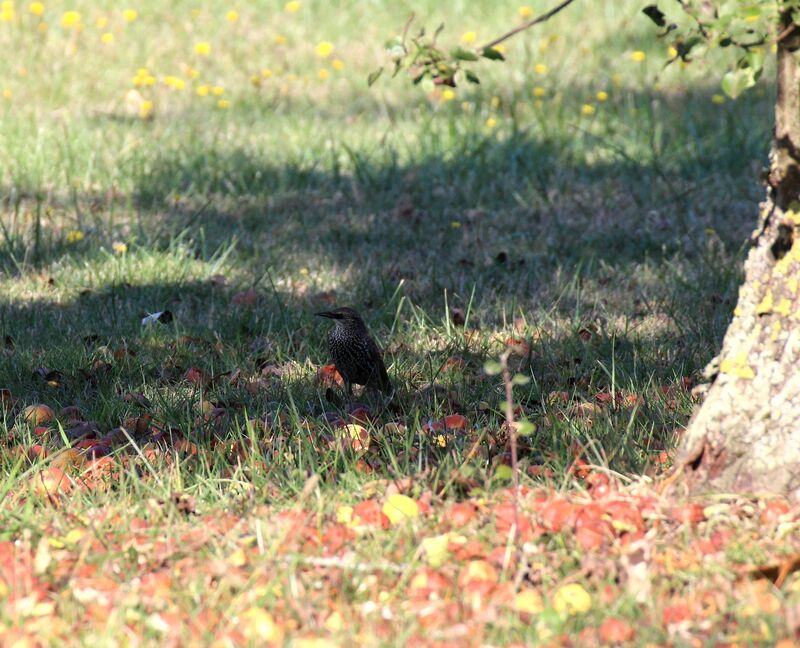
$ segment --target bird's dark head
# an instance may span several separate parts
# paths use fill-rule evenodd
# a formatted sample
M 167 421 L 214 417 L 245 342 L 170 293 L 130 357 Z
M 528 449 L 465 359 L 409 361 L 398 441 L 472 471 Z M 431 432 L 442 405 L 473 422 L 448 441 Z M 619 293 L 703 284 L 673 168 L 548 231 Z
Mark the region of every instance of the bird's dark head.
M 333 320 L 338 325 L 349 326 L 363 324 L 363 321 L 359 314 L 353 309 L 348 307 L 342 307 L 327 311 L 319 312 L 315 315 Z

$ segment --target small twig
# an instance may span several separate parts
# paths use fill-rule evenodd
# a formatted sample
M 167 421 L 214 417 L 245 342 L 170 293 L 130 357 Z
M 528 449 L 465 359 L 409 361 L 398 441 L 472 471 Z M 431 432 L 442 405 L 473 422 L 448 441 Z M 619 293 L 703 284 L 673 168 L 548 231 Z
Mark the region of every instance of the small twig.
M 509 432 L 509 437 L 511 449 L 511 465 L 512 471 L 513 493 L 514 525 L 514 539 L 519 531 L 518 505 L 519 493 L 519 471 L 517 459 L 517 436 L 516 425 L 514 421 L 513 402 L 513 388 L 508 363 L 509 351 L 505 351 L 500 357 L 500 361 L 506 397 L 505 410 L 506 421 Z
M 526 22 L 519 26 L 496 38 L 478 49 L 481 51 L 492 48 L 515 35 L 532 27 L 537 24 L 547 21 L 561 11 L 571 4 L 575 0 L 564 0 L 562 3 L 550 10 Z

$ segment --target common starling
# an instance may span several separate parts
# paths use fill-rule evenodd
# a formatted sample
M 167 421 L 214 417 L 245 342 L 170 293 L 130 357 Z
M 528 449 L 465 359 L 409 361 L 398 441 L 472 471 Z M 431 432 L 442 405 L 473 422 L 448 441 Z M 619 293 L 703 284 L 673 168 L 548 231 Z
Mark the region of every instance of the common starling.
M 391 391 L 391 384 L 378 346 L 370 334 L 363 320 L 355 310 L 347 307 L 343 307 L 328 311 L 315 314 L 333 320 L 335 325 L 328 335 L 328 347 L 337 370 L 344 380 L 348 394 L 352 395 L 352 385 L 357 384 L 378 389 L 388 395 Z

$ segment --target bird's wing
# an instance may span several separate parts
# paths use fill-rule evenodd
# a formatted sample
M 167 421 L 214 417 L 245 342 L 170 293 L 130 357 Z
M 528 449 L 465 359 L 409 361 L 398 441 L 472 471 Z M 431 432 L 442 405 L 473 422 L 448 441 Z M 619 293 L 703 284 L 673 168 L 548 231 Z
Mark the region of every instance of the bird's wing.
M 389 393 L 391 389 L 391 383 L 383 360 L 381 351 L 375 342 L 369 337 L 367 344 L 367 351 L 371 366 L 374 367 L 373 372 L 373 376 L 380 388 L 385 393 Z

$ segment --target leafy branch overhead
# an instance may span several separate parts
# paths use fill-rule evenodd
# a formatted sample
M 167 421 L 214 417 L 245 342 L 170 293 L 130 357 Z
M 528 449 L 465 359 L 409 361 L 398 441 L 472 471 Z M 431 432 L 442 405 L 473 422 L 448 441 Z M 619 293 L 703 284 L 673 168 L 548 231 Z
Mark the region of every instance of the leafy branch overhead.
M 443 24 L 436 29 L 432 37 L 428 37 L 424 28 L 420 29 L 415 36 L 407 35 L 415 16 L 412 14 L 406 24 L 402 34 L 386 42 L 386 51 L 394 63 L 393 76 L 406 69 L 416 85 L 428 77 L 434 84 L 455 87 L 462 78 L 471 83 L 476 84 L 480 83 L 480 79 L 469 65 L 484 59 L 495 61 L 504 61 L 505 57 L 497 46 L 511 37 L 551 18 L 576 0 L 565 0 L 552 9 L 529 20 L 483 45 L 474 49 L 456 47 L 448 50 L 438 45 L 437 40 L 444 28 Z M 371 87 L 383 72 L 384 68 L 380 67 L 368 75 L 368 83 Z
M 766 46 L 773 46 L 787 38 L 799 38 L 797 26 L 800 21 L 800 3 L 796 0 L 780 3 L 769 0 L 757 0 L 746 2 L 739 0 L 728 0 L 715 2 L 683 0 L 669 0 L 645 7 L 643 11 L 662 31 L 658 37 L 669 40 L 671 57 L 668 64 L 678 61 L 687 64 L 708 55 L 711 50 L 720 49 L 730 53 L 733 60 L 731 67 L 722 79 L 722 90 L 733 99 L 756 84 L 763 70 Z M 779 5 L 790 6 L 792 19 L 791 24 L 781 24 L 778 18 Z

